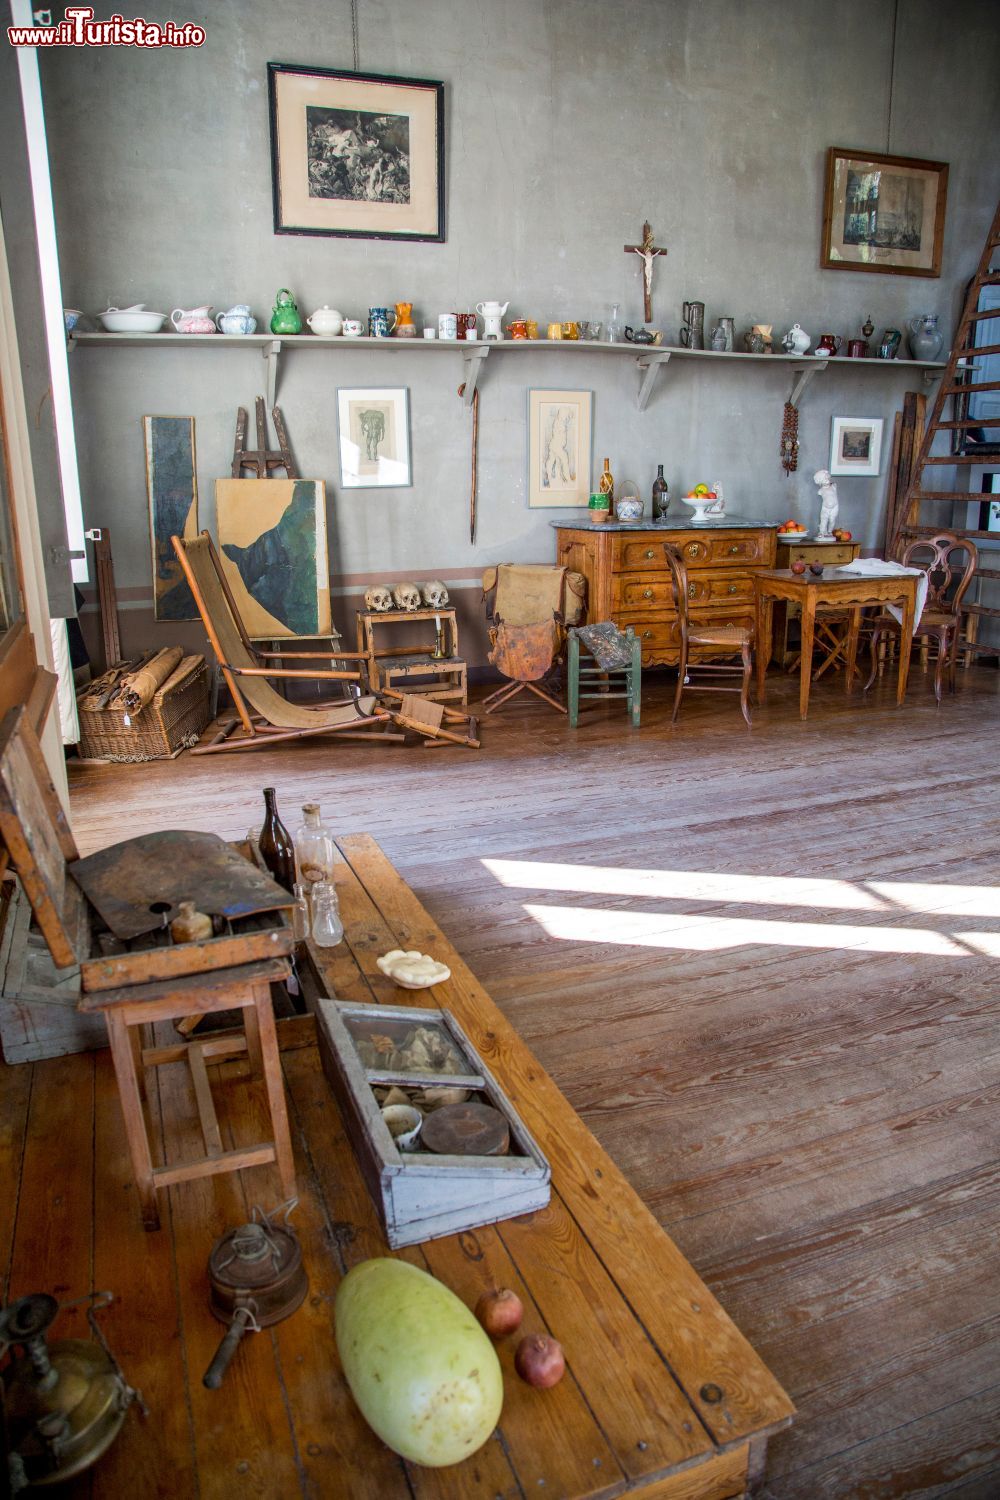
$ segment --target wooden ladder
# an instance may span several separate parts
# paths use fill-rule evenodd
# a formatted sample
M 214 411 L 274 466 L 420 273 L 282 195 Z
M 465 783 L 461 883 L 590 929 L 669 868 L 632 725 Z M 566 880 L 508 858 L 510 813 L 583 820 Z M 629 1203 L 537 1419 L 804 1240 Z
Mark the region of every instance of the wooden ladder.
M 966 398 L 977 393 L 1000 390 L 1000 381 L 976 380 L 975 359 L 1000 353 L 1000 343 L 973 348 L 976 323 L 989 319 L 1000 321 L 1000 308 L 978 310 L 983 287 L 1000 285 L 1000 270 L 992 266 L 1000 240 L 1000 206 L 998 202 L 974 279 L 970 283 L 956 336 L 894 526 L 890 556 L 911 539 L 948 530 L 965 538 L 999 540 L 997 533 L 942 521 L 928 525 L 928 512 L 922 507 L 934 507 L 930 514 L 937 515 L 939 506 L 969 505 L 978 499 L 978 491 L 923 488 L 924 470 L 935 470 L 945 466 L 970 466 L 994 463 L 1000 470 L 1000 432 L 974 452 L 968 449 L 967 434 L 971 429 L 1000 428 L 1000 418 L 968 418 Z M 963 611 L 969 616 L 967 636 L 969 650 L 974 649 L 977 616 L 1000 617 L 1000 609 L 974 602 L 965 604 Z M 931 450 L 940 432 L 955 434 L 952 452 L 935 454 Z M 977 568 L 976 578 L 1000 580 L 1000 569 Z M 944 405 L 949 398 L 956 398 L 952 420 L 943 420 Z M 982 649 L 990 655 L 997 653 L 996 646 Z M 959 397 L 965 401 L 959 415 Z

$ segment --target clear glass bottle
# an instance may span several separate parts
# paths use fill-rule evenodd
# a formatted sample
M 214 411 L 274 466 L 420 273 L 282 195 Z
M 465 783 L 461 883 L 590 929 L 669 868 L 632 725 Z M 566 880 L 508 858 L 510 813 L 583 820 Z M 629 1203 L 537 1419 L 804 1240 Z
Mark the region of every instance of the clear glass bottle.
M 296 942 L 301 942 L 308 938 L 310 931 L 310 915 L 308 899 L 303 884 L 296 883 L 293 890 L 294 902 L 292 913 L 293 934 Z
M 315 882 L 311 888 L 312 924 L 312 939 L 315 944 L 322 947 L 335 946 L 343 939 L 344 929 L 340 916 L 336 890 L 333 884 L 327 881 Z
M 290 893 L 295 882 L 295 853 L 291 838 L 277 812 L 275 787 L 264 788 L 266 816 L 258 840 L 260 854 L 265 866 L 275 880 Z
M 329 882 L 333 881 L 336 852 L 333 835 L 322 823 L 320 806 L 316 803 L 306 803 L 302 808 L 304 821 L 297 829 L 294 836 L 295 857 L 298 879 L 307 889 L 318 882 Z
M 669 501 L 668 486 L 663 473 L 663 464 L 657 464 L 657 472 L 652 487 L 652 514 L 654 520 L 666 515 L 669 509 Z
M 613 304 L 611 314 L 605 327 L 604 340 L 610 343 L 621 342 L 623 333 L 623 327 L 620 317 L 620 304 Z

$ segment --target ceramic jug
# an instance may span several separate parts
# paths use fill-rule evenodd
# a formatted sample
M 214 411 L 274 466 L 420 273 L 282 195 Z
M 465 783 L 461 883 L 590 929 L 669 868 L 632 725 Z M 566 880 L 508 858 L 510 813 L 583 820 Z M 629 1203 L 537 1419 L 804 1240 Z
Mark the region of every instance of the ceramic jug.
M 783 346 L 789 354 L 804 355 L 808 350 L 811 342 L 811 338 L 798 323 L 795 323 L 782 340 Z
M 323 304 L 323 307 L 315 310 L 305 321 L 315 335 L 326 338 L 335 337 L 341 334 L 343 326 L 343 318 L 338 310 Z
M 216 332 L 216 324 L 211 315 L 211 308 L 208 304 L 186 311 L 179 308 L 173 310 L 171 314 L 171 321 L 178 332 L 189 334 L 204 334 Z
M 295 335 L 302 332 L 302 320 L 292 294 L 286 289 L 280 289 L 277 293 L 270 323 L 270 332 L 277 334 Z
M 843 342 L 841 337 L 827 333 L 823 333 L 820 338 L 815 351 L 816 355 L 833 356 L 838 353 Z
M 249 306 L 245 304 L 236 304 L 226 312 L 218 314 L 215 320 L 218 330 L 222 333 L 228 335 L 248 335 L 255 332 L 257 325 L 256 319 L 252 316 Z
M 390 326 L 390 315 L 386 307 L 370 307 L 369 312 L 368 332 L 370 337 L 377 338 L 388 338 L 397 326 L 397 320 L 395 314 L 391 315 L 392 321 Z
M 908 322 L 908 339 L 912 357 L 917 360 L 930 361 L 937 359 L 941 351 L 943 339 L 938 327 L 938 315 L 925 314 L 914 317 Z
M 412 316 L 413 303 L 400 302 L 395 304 L 396 325 L 395 332 L 397 338 L 411 338 L 416 336 L 416 328 Z

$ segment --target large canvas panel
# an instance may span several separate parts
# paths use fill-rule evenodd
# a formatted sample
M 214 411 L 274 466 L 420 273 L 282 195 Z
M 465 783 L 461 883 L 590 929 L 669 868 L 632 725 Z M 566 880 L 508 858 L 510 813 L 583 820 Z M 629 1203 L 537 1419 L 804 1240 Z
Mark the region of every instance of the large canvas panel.
M 325 636 L 332 632 L 327 544 L 325 486 L 322 481 L 301 479 L 291 480 L 224 479 L 216 481 L 218 547 L 224 573 L 251 639 Z
M 171 542 L 174 534 L 189 539 L 198 534 L 198 503 L 194 417 L 147 416 L 143 418 L 152 557 L 154 618 L 160 622 L 198 619 L 197 605 L 182 572 Z

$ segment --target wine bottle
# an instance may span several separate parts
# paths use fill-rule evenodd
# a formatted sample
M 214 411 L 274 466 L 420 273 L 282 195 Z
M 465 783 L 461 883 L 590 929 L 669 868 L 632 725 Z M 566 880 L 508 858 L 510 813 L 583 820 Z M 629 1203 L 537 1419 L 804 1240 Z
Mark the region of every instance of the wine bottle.
M 293 891 L 296 879 L 294 846 L 290 835 L 277 814 L 275 787 L 264 788 L 265 817 L 259 838 L 259 850 L 264 863 L 273 878 L 289 892 Z
M 599 492 L 608 495 L 613 504 L 614 498 L 614 477 L 610 468 L 610 458 L 604 458 L 604 469 L 599 481 Z
M 654 520 L 668 513 L 669 506 L 668 485 L 664 478 L 662 464 L 658 464 L 656 477 L 652 486 L 652 514 Z

